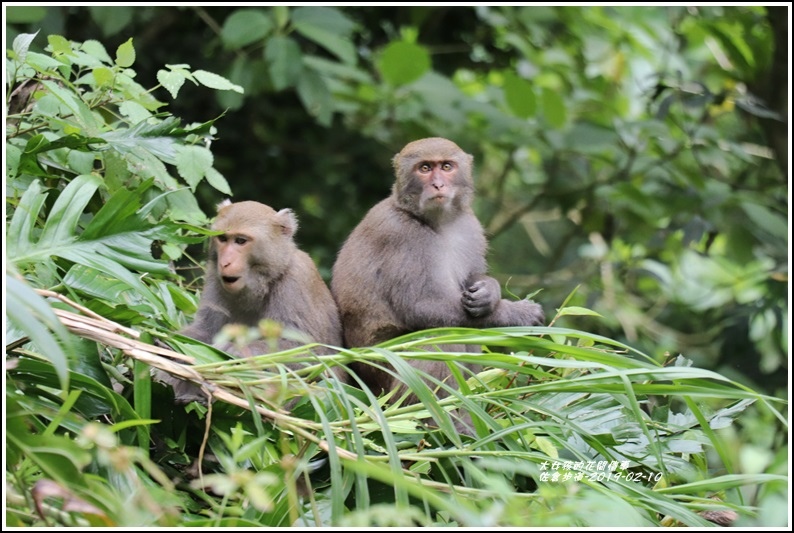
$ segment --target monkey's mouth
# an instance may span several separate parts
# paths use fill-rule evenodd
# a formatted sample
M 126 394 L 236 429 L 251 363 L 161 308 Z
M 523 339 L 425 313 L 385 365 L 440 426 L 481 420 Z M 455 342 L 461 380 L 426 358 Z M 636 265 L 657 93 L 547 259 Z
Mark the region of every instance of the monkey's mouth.
M 231 285 L 233 284 L 240 279 L 239 277 L 227 276 L 222 276 L 222 279 L 225 285 Z

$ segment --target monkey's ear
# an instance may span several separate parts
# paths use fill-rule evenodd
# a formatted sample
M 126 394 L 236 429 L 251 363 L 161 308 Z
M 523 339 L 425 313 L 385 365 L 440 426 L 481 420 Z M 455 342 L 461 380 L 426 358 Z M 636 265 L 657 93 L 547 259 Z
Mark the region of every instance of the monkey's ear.
M 231 199 L 227 198 L 222 201 L 216 206 L 216 211 L 220 211 L 221 209 L 222 208 L 227 206 L 232 205 Z
M 288 208 L 284 208 L 276 213 L 276 219 L 278 224 L 282 229 L 284 234 L 290 237 L 295 234 L 298 228 L 298 221 L 296 216 L 292 210 Z

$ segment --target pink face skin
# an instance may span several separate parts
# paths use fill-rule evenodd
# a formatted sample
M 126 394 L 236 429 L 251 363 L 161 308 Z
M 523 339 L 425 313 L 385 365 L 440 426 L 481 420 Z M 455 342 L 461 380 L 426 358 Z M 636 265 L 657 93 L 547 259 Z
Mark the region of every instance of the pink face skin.
M 223 288 L 228 292 L 232 294 L 236 294 L 245 287 L 245 281 L 244 276 L 248 268 L 247 261 L 248 249 L 254 242 L 252 237 L 248 235 L 237 233 L 228 233 L 215 237 L 215 244 L 218 256 L 218 269 Z
M 458 169 L 456 162 L 449 160 L 441 160 L 433 161 L 427 160 L 419 163 L 416 168 L 415 175 L 423 182 L 423 189 L 420 200 L 421 207 L 441 208 L 445 208 L 450 205 L 455 196 L 455 189 L 453 181 Z

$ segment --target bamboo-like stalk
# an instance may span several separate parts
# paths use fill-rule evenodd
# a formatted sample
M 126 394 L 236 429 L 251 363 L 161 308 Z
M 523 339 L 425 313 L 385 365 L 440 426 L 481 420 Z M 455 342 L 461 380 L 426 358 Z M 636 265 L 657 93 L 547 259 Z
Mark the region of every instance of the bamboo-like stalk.
M 194 358 L 163 347 L 140 341 L 140 333 L 100 316 L 59 294 L 37 289 L 38 293 L 46 297 L 54 297 L 90 316 L 85 316 L 61 309 L 53 309 L 55 314 L 68 330 L 74 334 L 120 350 L 127 355 L 176 377 L 192 382 L 202 387 L 215 399 L 250 410 L 251 406 L 246 398 L 237 395 L 223 387 L 211 383 L 205 380 L 201 373 L 190 367 L 173 360 L 194 363 Z M 313 422 L 293 417 L 257 404 L 253 408 L 259 415 L 271 420 L 283 429 L 294 432 L 315 443 L 326 452 L 330 446 L 328 442 L 317 437 L 308 427 L 318 432 L 322 430 L 321 426 Z M 341 457 L 356 461 L 356 455 L 343 449 L 337 448 L 337 452 Z M 120 333 L 135 337 L 130 339 Z

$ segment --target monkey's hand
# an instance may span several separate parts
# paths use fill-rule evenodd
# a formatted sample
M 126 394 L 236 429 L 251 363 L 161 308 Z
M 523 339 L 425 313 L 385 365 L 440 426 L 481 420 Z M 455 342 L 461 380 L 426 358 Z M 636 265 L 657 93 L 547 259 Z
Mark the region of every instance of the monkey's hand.
M 471 317 L 478 318 L 485 317 L 491 314 L 495 310 L 501 299 L 501 290 L 498 281 L 491 277 L 481 275 L 474 278 L 467 282 L 466 287 L 462 295 L 462 303 L 465 310 Z

